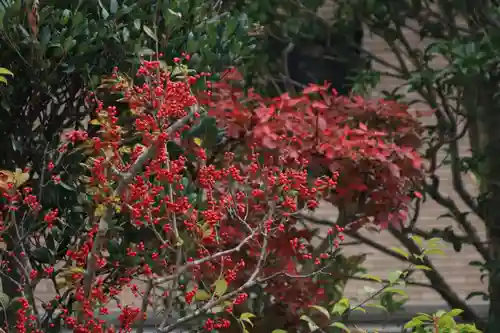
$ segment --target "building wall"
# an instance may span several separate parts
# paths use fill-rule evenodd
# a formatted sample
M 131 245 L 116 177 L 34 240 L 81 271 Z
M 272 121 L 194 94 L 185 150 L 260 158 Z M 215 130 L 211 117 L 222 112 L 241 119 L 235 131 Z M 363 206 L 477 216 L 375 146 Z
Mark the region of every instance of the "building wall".
M 445 249 L 446 256 L 435 256 L 431 257 L 439 271 L 451 285 L 458 294 L 463 297 L 474 291 L 486 291 L 486 285 L 481 282 L 479 270 L 469 266 L 469 261 L 480 260 L 479 256 L 472 246 L 464 246 L 461 252 L 457 254 L 450 246 Z M 385 277 L 391 271 L 398 269 L 404 269 L 407 265 L 397 260 L 390 258 L 367 246 L 354 245 L 345 247 L 345 252 L 352 254 L 357 254 L 361 252 L 368 253 L 366 264 L 370 274 Z M 449 219 L 437 217 L 447 212 L 441 206 L 431 200 L 423 204 L 418 224 L 421 229 L 428 230 L 435 228 L 443 228 L 448 225 L 453 225 L 455 231 L 458 235 L 462 233 L 456 224 Z M 382 39 L 372 36 L 366 31 L 364 42 L 364 46 L 373 53 L 392 64 L 398 63 L 386 44 Z M 432 289 L 417 287 L 409 287 L 411 304 L 433 304 L 442 302 L 440 296 Z M 442 167 L 438 173 L 442 181 L 441 189 L 446 196 L 450 196 L 458 201 L 461 208 L 465 210 L 465 206 L 456 196 L 452 188 L 451 173 L 449 167 Z M 363 235 L 368 235 L 374 240 L 388 247 L 401 246 L 388 232 L 382 232 L 378 234 L 363 231 Z M 385 90 L 390 91 L 402 83 L 398 79 L 383 77 L 381 83 L 372 93 L 373 98 L 382 97 L 381 91 Z M 429 41 L 420 41 L 419 37 L 407 30 L 407 38 L 412 46 L 423 48 Z M 352 281 L 348 286 L 347 295 L 356 296 L 366 283 Z M 326 205 L 316 213 L 323 218 L 331 218 L 336 212 Z M 473 218 L 472 222 L 479 232 L 483 240 L 485 233 L 483 222 Z M 468 140 L 464 139 L 460 144 L 461 153 L 466 154 L 469 148 Z M 474 193 L 475 187 L 469 179 L 466 183 L 468 189 Z M 435 66 L 447 66 L 443 59 L 435 61 Z M 373 63 L 374 68 L 384 71 L 388 70 L 377 63 Z M 426 110 L 425 105 L 416 105 L 413 109 Z M 424 123 L 433 122 L 432 117 L 422 118 Z M 408 101 L 419 97 L 414 94 L 408 94 Z M 473 298 L 471 303 L 482 302 L 481 298 Z M 426 282 L 425 278 L 422 274 L 421 281 Z M 412 66 L 408 61 L 407 65 Z

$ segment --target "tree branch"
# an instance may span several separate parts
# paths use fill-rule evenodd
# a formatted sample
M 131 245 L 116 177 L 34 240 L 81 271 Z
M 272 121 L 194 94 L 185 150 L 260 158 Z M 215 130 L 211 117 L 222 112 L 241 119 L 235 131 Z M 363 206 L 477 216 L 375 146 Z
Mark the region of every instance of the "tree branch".
M 432 262 L 426 255 L 420 256 L 422 264 L 432 269 L 422 271 L 429 281 L 430 281 L 433 288 L 452 308 L 459 308 L 465 311 L 460 316 L 466 321 L 476 323 L 477 327 L 480 329 L 485 327 L 485 323 L 472 309 L 468 304 L 457 295 L 443 277 L 436 269 Z M 401 244 L 407 248 L 410 253 L 419 255 L 421 251 L 420 247 L 410 238 L 406 235 L 392 227 L 389 227 L 389 231 Z

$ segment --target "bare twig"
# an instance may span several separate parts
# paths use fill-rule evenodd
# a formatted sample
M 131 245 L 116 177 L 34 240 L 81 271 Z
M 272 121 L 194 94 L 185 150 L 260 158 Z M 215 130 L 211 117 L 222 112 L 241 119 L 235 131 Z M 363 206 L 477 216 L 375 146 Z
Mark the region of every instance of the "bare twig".
M 136 332 L 139 333 L 143 333 L 144 331 L 144 326 L 146 318 L 146 314 L 149 303 L 149 298 L 153 289 L 154 284 L 152 279 L 151 278 L 148 282 L 142 298 L 141 308 L 140 312 L 140 316 L 137 325 Z
M 214 307 L 234 297 L 243 291 L 257 284 L 262 283 L 257 278 L 258 274 L 260 273 L 264 263 L 266 255 L 268 240 L 267 235 L 264 235 L 263 243 L 260 254 L 259 259 L 253 272 L 246 282 L 238 288 L 231 292 L 225 295 L 211 301 L 207 303 L 199 309 L 188 315 L 178 319 L 175 323 L 165 327 L 160 327 L 158 331 L 164 333 L 170 332 L 190 321 L 205 313 Z

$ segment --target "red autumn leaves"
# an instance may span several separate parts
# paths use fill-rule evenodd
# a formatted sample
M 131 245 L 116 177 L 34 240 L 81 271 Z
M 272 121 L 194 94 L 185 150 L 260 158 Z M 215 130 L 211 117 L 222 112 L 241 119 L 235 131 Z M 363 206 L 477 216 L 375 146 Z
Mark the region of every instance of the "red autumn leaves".
M 235 84 L 240 78 L 229 70 L 230 75 L 226 75 L 223 81 L 213 85 L 212 99 L 210 101 L 211 113 L 232 137 L 243 139 L 248 143 L 279 152 L 280 157 L 293 161 L 305 158 L 309 160 L 311 169 L 327 170 L 340 173 L 339 182 L 336 191 L 327 199 L 340 208 L 354 207 L 353 218 L 361 223 L 372 222 L 380 225 L 405 221 L 407 206 L 411 199 L 410 193 L 416 188 L 422 176 L 421 161 L 417 150 L 420 146 L 420 136 L 422 129 L 418 121 L 410 114 L 406 105 L 384 100 L 369 101 L 358 97 L 351 98 L 338 95 L 326 86 L 312 85 L 304 89 L 300 95 L 294 98 L 287 94 L 268 101 L 251 90 L 246 93 Z

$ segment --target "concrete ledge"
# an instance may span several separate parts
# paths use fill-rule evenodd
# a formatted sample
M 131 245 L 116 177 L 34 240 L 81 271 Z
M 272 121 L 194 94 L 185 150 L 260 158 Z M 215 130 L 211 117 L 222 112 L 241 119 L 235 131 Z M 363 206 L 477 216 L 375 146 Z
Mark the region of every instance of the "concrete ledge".
M 409 305 L 405 307 L 403 311 L 399 311 L 395 313 L 389 314 L 379 309 L 373 308 L 367 309 L 366 313 L 359 312 L 359 311 L 352 314 L 348 323 L 348 326 L 356 325 L 366 330 L 371 331 L 378 329 L 383 329 L 383 333 L 401 332 L 401 327 L 413 317 L 419 313 L 426 313 L 431 314 L 441 310 L 451 310 L 447 304 L 434 304 L 430 305 L 420 304 L 418 305 Z M 487 318 L 488 310 L 488 303 L 477 303 L 475 304 L 471 304 L 472 309 L 476 312 L 479 317 L 483 318 Z M 146 327 L 149 328 L 148 332 L 153 332 L 155 327 L 160 324 L 163 318 L 156 316 L 152 316 L 146 320 Z M 109 322 L 115 323 L 120 312 L 115 312 L 102 318 Z

